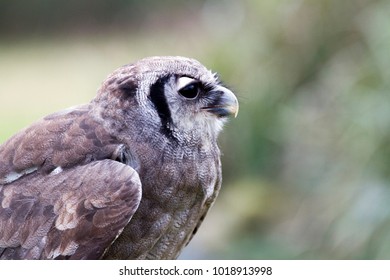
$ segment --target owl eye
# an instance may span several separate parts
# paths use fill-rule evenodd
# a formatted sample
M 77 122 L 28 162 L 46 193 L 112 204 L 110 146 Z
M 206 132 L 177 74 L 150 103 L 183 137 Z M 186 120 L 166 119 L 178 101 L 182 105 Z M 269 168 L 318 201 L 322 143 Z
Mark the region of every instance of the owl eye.
M 200 82 L 194 79 L 193 79 L 186 77 L 182 77 L 178 79 L 178 91 L 180 95 L 188 99 L 194 99 L 199 95 L 200 89 Z

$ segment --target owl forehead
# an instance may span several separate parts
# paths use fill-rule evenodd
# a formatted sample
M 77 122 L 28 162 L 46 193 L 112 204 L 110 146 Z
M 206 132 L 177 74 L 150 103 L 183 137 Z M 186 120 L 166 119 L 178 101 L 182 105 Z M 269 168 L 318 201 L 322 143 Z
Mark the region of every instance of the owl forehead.
M 196 79 L 204 83 L 214 83 L 217 81 L 216 77 L 213 73 L 200 63 L 196 60 L 188 58 L 180 57 L 152 57 L 141 60 L 134 65 L 134 69 L 137 73 L 136 75 L 139 81 L 144 81 L 152 84 L 158 80 L 159 78 L 173 76 L 179 77 L 184 76 Z

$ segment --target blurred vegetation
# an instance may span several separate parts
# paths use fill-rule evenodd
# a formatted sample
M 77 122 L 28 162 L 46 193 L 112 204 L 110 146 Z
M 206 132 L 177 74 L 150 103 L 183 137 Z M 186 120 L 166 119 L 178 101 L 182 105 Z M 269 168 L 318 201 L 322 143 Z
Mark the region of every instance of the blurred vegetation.
M 236 91 L 240 101 L 240 115 L 228 124 L 220 139 L 223 152 L 224 184 L 220 196 L 200 230 L 181 258 L 264 259 L 390 259 L 390 83 L 390 2 L 367 0 L 292 0 L 270 0 L 141 1 L 26 1 L 0 1 L 0 118 L 1 122 L 0 143 L 36 119 L 54 111 L 90 100 L 106 75 L 119 66 L 145 56 L 154 55 L 182 55 L 196 58 L 215 71 Z

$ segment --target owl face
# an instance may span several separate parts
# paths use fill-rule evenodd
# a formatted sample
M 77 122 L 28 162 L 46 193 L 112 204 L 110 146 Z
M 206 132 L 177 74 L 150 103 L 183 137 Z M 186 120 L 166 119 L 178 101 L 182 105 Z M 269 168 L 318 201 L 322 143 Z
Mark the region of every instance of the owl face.
M 222 127 L 228 116 L 236 116 L 238 109 L 238 101 L 234 94 L 220 83 L 216 75 L 207 69 L 196 60 L 180 57 L 151 57 L 123 67 L 114 72 L 103 85 L 97 98 L 98 102 L 105 104 L 109 104 L 110 108 L 105 107 L 106 110 L 112 110 L 113 119 L 121 114 L 126 114 L 130 119 L 138 118 L 136 123 L 145 123 L 150 127 L 157 128 L 166 137 L 179 141 L 183 141 L 187 144 L 201 141 L 207 139 L 216 139 Z M 122 108 L 120 113 L 117 109 Z
M 164 92 L 167 100 L 167 104 L 171 113 L 171 118 L 169 126 L 173 134 L 178 133 L 183 133 L 188 135 L 201 128 L 208 136 L 216 137 L 221 130 L 227 116 L 236 115 L 238 108 L 238 103 L 236 98 L 230 90 L 220 85 L 220 83 L 214 76 L 209 78 L 215 81 L 206 81 L 191 77 L 174 75 L 168 78 L 164 88 Z

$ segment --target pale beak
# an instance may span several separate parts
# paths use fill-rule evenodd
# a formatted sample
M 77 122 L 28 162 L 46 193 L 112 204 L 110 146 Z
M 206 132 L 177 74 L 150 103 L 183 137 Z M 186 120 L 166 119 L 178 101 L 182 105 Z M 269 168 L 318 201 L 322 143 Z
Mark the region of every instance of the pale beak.
M 213 103 L 208 106 L 202 108 L 202 109 L 212 113 L 220 117 L 227 117 L 232 116 L 237 117 L 237 116 L 239 109 L 239 104 L 237 99 L 233 92 L 226 88 L 218 85 L 208 94 L 213 94 L 218 95 L 218 97 Z

